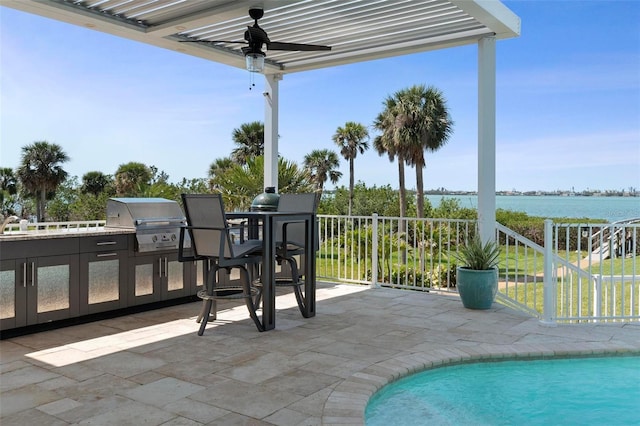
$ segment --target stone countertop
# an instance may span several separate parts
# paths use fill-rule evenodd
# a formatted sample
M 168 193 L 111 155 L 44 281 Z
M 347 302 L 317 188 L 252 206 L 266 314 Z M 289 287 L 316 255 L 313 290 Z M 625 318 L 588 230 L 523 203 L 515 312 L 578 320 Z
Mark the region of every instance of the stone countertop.
M 0 243 L 5 242 L 24 241 L 46 239 L 52 239 L 65 238 L 80 237 L 103 236 L 119 234 L 135 234 L 135 229 L 117 228 L 112 228 L 96 227 L 94 228 L 86 228 L 62 229 L 34 231 L 13 232 L 0 235 Z

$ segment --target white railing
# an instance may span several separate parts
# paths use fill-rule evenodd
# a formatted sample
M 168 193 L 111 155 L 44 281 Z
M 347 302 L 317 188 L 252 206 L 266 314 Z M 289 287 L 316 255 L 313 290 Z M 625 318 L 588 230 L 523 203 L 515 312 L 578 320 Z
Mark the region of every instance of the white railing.
M 640 320 L 640 224 L 637 220 L 607 224 L 546 224 L 552 228 L 556 267 L 555 271 L 557 276 L 554 282 L 557 286 L 557 320 L 577 322 L 584 321 L 617 321 Z
M 475 221 L 450 219 L 425 219 L 389 217 L 374 216 L 341 216 L 319 215 L 320 248 L 316 268 L 318 278 L 426 291 L 451 291 L 455 286 L 455 264 L 451 255 L 451 250 L 456 250 L 459 242 L 464 241 L 476 225 Z
M 640 223 L 590 224 L 555 224 L 547 219 L 542 244 L 533 241 L 499 224 L 496 227 L 496 239 L 501 245 L 503 252 L 499 275 L 500 279 L 498 297 L 501 302 L 535 316 L 545 323 L 597 321 L 640 321 Z M 477 224 L 473 220 L 428 219 L 370 216 L 339 216 L 319 215 L 320 248 L 317 260 L 317 277 L 324 279 L 423 291 L 455 291 L 455 263 L 454 258 L 458 245 L 475 232 Z
M 4 229 L 4 234 L 12 235 L 21 234 L 59 233 L 64 232 L 82 232 L 95 231 L 104 228 L 106 221 L 104 220 L 93 220 L 91 221 L 78 221 L 56 222 L 34 222 L 12 223 L 6 225 Z

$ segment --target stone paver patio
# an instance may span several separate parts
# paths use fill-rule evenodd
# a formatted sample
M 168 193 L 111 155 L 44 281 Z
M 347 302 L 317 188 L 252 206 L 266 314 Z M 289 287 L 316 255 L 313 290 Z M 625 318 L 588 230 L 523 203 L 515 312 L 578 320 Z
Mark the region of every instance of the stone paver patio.
M 456 296 L 321 283 L 318 288 L 317 317 L 306 319 L 301 316 L 291 293 L 278 295 L 277 330 L 261 333 L 257 332 L 243 304 L 219 303 L 219 320 L 209 324 L 204 336 L 198 338 L 195 320 L 201 304 L 193 303 L 8 339 L 1 341 L 0 418 L 1 425 L 203 425 L 273 425 L 363 424 L 364 408 L 370 396 L 381 386 L 408 373 L 443 364 L 509 357 L 538 357 L 601 354 L 607 352 L 640 352 L 640 324 L 603 324 L 543 326 L 537 320 L 497 304 L 489 311 L 465 310 Z

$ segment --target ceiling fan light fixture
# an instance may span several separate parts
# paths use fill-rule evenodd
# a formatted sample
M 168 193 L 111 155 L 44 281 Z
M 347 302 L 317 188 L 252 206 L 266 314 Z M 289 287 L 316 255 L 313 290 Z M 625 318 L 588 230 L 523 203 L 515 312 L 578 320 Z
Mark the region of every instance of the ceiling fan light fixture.
M 260 52 L 253 52 L 245 54 L 246 66 L 247 70 L 250 72 L 262 73 L 264 69 L 265 57 L 265 53 L 258 51 Z

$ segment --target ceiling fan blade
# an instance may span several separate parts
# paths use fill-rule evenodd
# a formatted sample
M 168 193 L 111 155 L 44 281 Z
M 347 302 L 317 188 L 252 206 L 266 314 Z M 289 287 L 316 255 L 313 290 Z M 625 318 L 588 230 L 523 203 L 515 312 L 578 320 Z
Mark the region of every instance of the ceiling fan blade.
M 309 44 L 291 43 L 275 42 L 271 41 L 267 43 L 268 50 L 298 51 L 327 51 L 331 50 L 331 46 L 315 45 Z
M 199 43 L 216 44 L 220 43 L 233 44 L 247 44 L 247 42 L 245 41 L 238 41 L 218 40 L 181 40 L 178 42 L 187 43 Z

